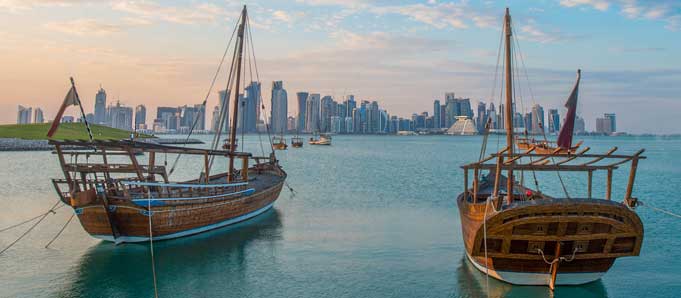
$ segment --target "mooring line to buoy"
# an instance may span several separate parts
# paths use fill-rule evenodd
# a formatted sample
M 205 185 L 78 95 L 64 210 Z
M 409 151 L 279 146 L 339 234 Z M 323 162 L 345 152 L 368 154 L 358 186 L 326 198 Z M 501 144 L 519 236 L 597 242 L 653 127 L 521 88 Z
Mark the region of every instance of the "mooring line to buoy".
M 45 246 L 45 248 L 48 248 L 63 232 L 70 222 L 71 222 L 75 215 L 75 213 L 73 213 L 67 221 L 59 231 Z
M 148 197 L 149 198 L 148 203 L 148 213 L 149 237 L 150 249 L 151 263 L 153 282 L 155 298 L 158 298 L 157 277 L 156 279 L 155 261 L 153 243 L 152 220 L 153 211 L 151 209 L 151 192 L 149 192 Z
M 23 225 L 37 219 L 46 214 L 53 213 L 57 210 L 66 205 L 60 205 L 53 209 L 51 209 L 44 213 L 42 213 L 34 217 L 23 221 L 8 227 L 1 229 L 0 228 L 0 233 L 4 232 Z
M 51 213 L 54 213 L 54 211 L 57 206 L 60 202 L 61 201 L 57 201 L 49 210 L 49 211 L 43 214 L 41 218 L 26 231 L 14 241 L 11 243 L 1 251 L 0 250 L 0 255 L 1 255 L 10 248 L 17 243 L 24 237 L 27 235 L 38 225 Z
M 645 204 L 641 201 L 639 199 L 638 203 L 639 205 L 650 208 L 655 211 L 656 211 L 681 219 L 681 215 L 677 214 L 667 210 L 652 206 L 647 204 L 647 203 Z

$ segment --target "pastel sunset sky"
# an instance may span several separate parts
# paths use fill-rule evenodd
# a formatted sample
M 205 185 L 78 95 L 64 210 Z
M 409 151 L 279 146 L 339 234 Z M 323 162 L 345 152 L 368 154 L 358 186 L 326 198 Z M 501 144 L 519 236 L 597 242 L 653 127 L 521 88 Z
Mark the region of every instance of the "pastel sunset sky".
M 375 100 L 392 115 L 408 117 L 414 112 L 432 111 L 432 100 L 443 99 L 445 92 L 455 92 L 457 96 L 471 98 L 474 108 L 478 100 L 491 101 L 503 13 L 506 6 L 510 8 L 529 80 L 520 81 L 526 111 L 535 102 L 547 108 L 561 108 L 574 82 L 576 69 L 583 69 L 579 112 L 586 121 L 588 130 L 594 130 L 595 118 L 607 112 L 617 113 L 618 130 L 636 133 L 677 133 L 681 132 L 681 18 L 681 0 L 586 0 L 476 1 L 293 0 L 289 1 L 191 1 L 0 0 L 0 123 L 15 123 L 17 105 L 41 107 L 47 119 L 52 119 L 69 87 L 69 75 L 75 78 L 86 112 L 93 111 L 95 94 L 100 84 L 107 90 L 109 103 L 119 100 L 129 106 L 144 104 L 148 107 L 147 123 L 151 123 L 157 106 L 177 106 L 202 102 L 243 3 L 248 5 L 265 104 L 269 107 L 271 80 L 283 80 L 289 99 L 289 114 L 296 115 L 295 92 L 305 91 L 335 96 L 338 101 L 346 94 L 354 94 L 358 100 Z M 217 92 L 208 101 L 208 112 L 217 102 Z

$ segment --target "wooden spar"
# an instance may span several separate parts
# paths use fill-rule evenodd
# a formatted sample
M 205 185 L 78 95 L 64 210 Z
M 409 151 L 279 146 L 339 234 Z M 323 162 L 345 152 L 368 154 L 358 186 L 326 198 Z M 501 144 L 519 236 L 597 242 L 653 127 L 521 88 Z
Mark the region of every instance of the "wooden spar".
M 554 155 L 555 155 L 561 151 L 561 148 L 557 148 L 551 152 L 550 155 L 545 156 L 540 158 L 536 160 L 531 162 L 530 164 L 541 164 L 541 163 Z
M 513 129 L 513 120 L 512 98 L 513 94 L 512 70 L 511 47 L 511 38 L 512 34 L 511 27 L 511 18 L 509 8 L 506 8 L 505 22 L 505 52 L 506 90 L 505 117 L 505 125 L 507 134 L 508 158 L 510 161 L 513 157 L 514 150 Z M 513 199 L 513 183 L 514 185 L 513 169 L 512 165 L 508 167 L 507 178 L 507 201 L 509 205 Z
M 241 174 L 242 178 L 244 181 L 248 181 L 248 170 L 249 168 L 248 157 L 242 157 L 242 165 Z
M 602 155 L 597 157 L 590 161 L 584 163 L 581 165 L 588 165 L 593 164 L 602 160 L 608 157 L 608 156 L 612 156 L 612 152 L 613 154 L 618 148 L 616 147 L 614 147 Z
M 560 161 L 554 163 L 555 165 L 559 165 L 564 164 L 577 158 L 581 156 L 580 155 L 590 150 L 590 147 L 586 147 L 579 153 L 568 157 Z
M 238 53 L 237 57 L 236 78 L 236 83 L 234 88 L 233 106 L 229 141 L 230 147 L 229 149 L 230 153 L 234 153 L 236 149 L 236 130 L 238 122 L 238 108 L 240 86 L 241 74 L 241 69 L 243 54 L 244 34 L 244 30 L 246 25 L 247 11 L 245 4 L 241 16 L 241 23 L 239 26 L 236 46 Z M 228 181 L 234 181 L 234 159 L 232 155 L 229 156 L 229 165 L 227 175 Z
M 613 171 L 612 169 L 608 169 L 607 171 L 607 175 L 606 194 L 606 199 L 609 200 L 611 199 L 612 187 L 612 181 Z
M 509 164 L 514 163 L 514 162 L 522 157 L 522 155 L 516 155 L 516 156 L 506 161 L 505 160 L 505 164 Z M 536 149 L 536 146 L 533 145 L 522 154 L 528 154 L 532 152 Z
M 561 261 L 557 261 L 551 265 L 551 278 L 549 286 L 552 292 L 555 288 L 555 284 L 557 275 L 558 267 Z M 556 247 L 554 256 L 554 260 L 559 259 L 560 257 L 561 243 L 562 242 L 558 241 L 556 243 Z

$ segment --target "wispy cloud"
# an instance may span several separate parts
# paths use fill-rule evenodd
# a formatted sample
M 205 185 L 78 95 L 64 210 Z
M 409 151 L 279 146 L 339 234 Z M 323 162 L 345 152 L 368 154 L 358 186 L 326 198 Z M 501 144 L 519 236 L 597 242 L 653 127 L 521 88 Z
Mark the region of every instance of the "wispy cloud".
M 193 24 L 214 22 L 221 16 L 227 15 L 224 8 L 213 4 L 203 3 L 185 7 L 162 5 L 156 2 L 150 1 L 119 1 L 111 4 L 113 9 L 151 20 L 159 20 L 173 23 L 184 24 Z
M 75 4 L 90 2 L 87 0 L 0 0 L 0 10 L 5 10 L 14 13 L 29 10 L 35 7 L 40 6 L 69 6 Z
M 591 7 L 595 9 L 603 11 L 607 10 L 610 6 L 610 2 L 605 0 L 560 0 L 560 4 L 563 6 L 569 7 L 586 6 Z
M 54 31 L 70 34 L 79 35 L 108 35 L 121 32 L 122 30 L 122 26 L 104 22 L 94 19 L 77 19 L 63 22 L 51 22 L 44 25 L 47 29 Z
M 612 7 L 618 7 L 621 14 L 630 19 L 644 19 L 648 20 L 661 21 L 665 23 L 665 28 L 672 31 L 676 31 L 681 30 L 681 1 L 675 0 L 647 0 L 643 1 L 639 0 L 560 0 L 561 5 L 567 7 L 579 7 L 583 6 L 590 7 L 601 11 L 605 11 Z

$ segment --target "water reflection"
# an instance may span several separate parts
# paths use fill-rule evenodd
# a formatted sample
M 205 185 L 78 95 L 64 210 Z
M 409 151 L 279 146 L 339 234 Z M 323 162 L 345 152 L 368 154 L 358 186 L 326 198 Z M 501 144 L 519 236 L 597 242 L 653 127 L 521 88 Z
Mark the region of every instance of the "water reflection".
M 499 281 L 491 277 L 489 279 L 489 295 L 487 295 L 486 286 L 486 275 L 475 268 L 464 256 L 461 260 L 457 271 L 458 285 L 457 290 L 458 294 L 452 296 L 457 297 L 489 297 L 498 298 L 503 297 L 507 298 L 514 297 L 564 297 L 597 298 L 608 297 L 606 289 L 601 280 L 596 281 L 588 284 L 577 286 L 558 286 L 553 293 L 546 286 L 523 286 L 513 285 Z
M 277 240 L 281 239 L 282 227 L 281 215 L 275 208 L 251 220 L 221 229 L 185 238 L 154 243 L 159 292 L 162 297 L 179 296 L 183 293 L 192 293 L 197 297 L 202 296 L 202 289 L 213 288 L 221 288 L 230 291 L 242 288 L 234 286 L 241 283 L 258 268 L 249 268 L 249 259 L 258 258 L 258 263 L 262 263 L 264 259 L 271 263 L 276 263 Z M 148 244 L 125 244 L 117 247 L 109 243 L 102 242 L 90 248 L 82 257 L 79 263 L 65 277 L 73 281 L 56 296 L 60 297 L 153 297 L 153 286 L 149 248 Z

